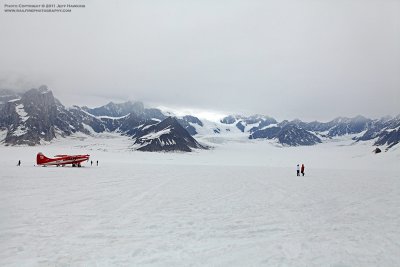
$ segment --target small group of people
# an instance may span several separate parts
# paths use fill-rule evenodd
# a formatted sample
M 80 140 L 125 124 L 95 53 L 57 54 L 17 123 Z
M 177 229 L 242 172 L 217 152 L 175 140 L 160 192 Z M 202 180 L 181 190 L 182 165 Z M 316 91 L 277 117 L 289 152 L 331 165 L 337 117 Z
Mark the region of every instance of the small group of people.
M 96 162 L 96 166 L 98 166 L 99 162 L 98 159 Z M 91 166 L 93 166 L 93 161 L 91 159 Z
M 297 176 L 300 176 L 300 172 L 301 173 L 303 177 L 305 174 L 305 167 L 303 163 L 301 166 L 301 168 L 299 164 L 297 164 Z

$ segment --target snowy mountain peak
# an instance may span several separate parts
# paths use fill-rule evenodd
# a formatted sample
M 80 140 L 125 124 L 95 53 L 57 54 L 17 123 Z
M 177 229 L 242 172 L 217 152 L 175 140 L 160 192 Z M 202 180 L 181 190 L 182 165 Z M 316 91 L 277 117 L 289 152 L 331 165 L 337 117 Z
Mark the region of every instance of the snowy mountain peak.
M 168 117 L 162 121 L 158 123 L 145 128 L 135 136 L 134 135 L 135 141 L 136 149 L 142 151 L 181 151 L 190 152 L 193 148 L 198 149 L 205 149 L 206 147 L 200 144 L 183 128 L 175 117 Z
M 142 102 L 136 102 L 129 101 L 117 104 L 113 102 L 109 102 L 109 103 L 103 106 L 95 108 L 92 109 L 85 106 L 81 108 L 91 114 L 95 116 L 121 117 L 130 114 L 130 113 L 141 114 L 145 111 L 144 106 Z
M 339 117 L 327 122 L 304 122 L 299 119 L 289 121 L 285 120 L 278 123 L 274 118 L 258 114 L 249 116 L 231 115 L 224 117 L 219 123 L 203 121 L 192 115 L 187 115 L 179 118 L 168 116 L 159 109 L 153 108 L 144 108 L 143 103 L 129 101 L 121 103 L 110 102 L 104 106 L 93 108 L 73 106 L 67 109 L 53 95 L 46 85 L 26 91 L 22 94 L 7 90 L 0 90 L 0 126 L 2 142 L 8 145 L 35 145 L 50 141 L 57 137 L 65 137 L 77 132 L 85 134 L 94 134 L 106 132 L 113 132 L 133 137 L 135 146 L 141 150 L 152 151 L 189 151 L 193 148 L 204 148 L 192 136 L 203 138 L 207 134 L 206 140 L 220 140 L 225 137 L 224 133 L 252 139 L 273 139 L 281 144 L 290 146 L 313 145 L 321 142 L 321 138 L 325 141 L 343 136 L 348 136 L 358 142 L 370 140 L 374 140 L 374 145 L 384 146 L 391 148 L 400 142 L 400 114 L 394 118 L 386 117 L 376 120 L 372 120 L 359 115 L 353 118 Z

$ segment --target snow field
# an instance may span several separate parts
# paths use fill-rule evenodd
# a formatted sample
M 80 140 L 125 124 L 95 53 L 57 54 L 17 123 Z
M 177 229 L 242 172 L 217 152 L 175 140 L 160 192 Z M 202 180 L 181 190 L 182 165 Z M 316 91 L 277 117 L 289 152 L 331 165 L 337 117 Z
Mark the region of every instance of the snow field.
M 76 139 L 39 147 L 1 147 L 0 163 L 4 166 L 0 176 L 0 266 L 396 266 L 400 261 L 400 176 L 396 168 L 399 152 L 387 152 L 380 155 L 370 155 L 370 146 L 352 146 L 322 145 L 309 148 L 280 148 L 267 143 L 254 142 L 216 145 L 214 150 L 189 153 L 149 153 L 126 151 L 128 139 L 109 136 L 109 139 Z M 39 149 L 48 156 L 60 153 L 90 153 L 94 161 L 99 160 L 99 167 L 86 163 L 83 168 L 61 167 L 34 167 L 33 161 Z M 295 177 L 295 165 L 299 157 L 306 165 L 306 177 Z M 17 159 L 22 159 L 22 167 L 15 167 Z M 331 163 L 335 158 L 338 164 Z

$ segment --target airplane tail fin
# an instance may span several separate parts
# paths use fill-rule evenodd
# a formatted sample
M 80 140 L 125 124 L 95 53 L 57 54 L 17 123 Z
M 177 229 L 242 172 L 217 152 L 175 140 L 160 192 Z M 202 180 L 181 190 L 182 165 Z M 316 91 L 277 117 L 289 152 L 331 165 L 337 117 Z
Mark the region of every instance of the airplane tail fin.
M 37 165 L 39 165 L 47 163 L 49 161 L 49 157 L 48 159 L 47 157 L 43 155 L 44 154 L 40 152 L 40 153 L 37 154 L 37 158 L 36 159 Z

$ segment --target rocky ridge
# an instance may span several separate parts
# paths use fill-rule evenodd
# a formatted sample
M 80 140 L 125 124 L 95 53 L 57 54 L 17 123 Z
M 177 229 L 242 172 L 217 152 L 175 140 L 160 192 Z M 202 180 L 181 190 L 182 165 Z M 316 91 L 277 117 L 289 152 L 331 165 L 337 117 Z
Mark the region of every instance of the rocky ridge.
M 355 142 L 373 140 L 375 146 L 383 146 L 389 149 L 400 142 L 400 115 L 396 117 L 385 117 L 375 120 L 359 116 L 352 118 L 339 117 L 328 122 L 304 122 L 300 120 L 284 121 L 279 122 L 272 117 L 260 115 L 245 116 L 237 115 L 230 115 L 221 119 L 220 123 L 211 125 L 203 122 L 197 117 L 189 115 L 178 118 L 173 118 L 166 115 L 160 110 L 155 108 L 147 108 L 140 102 L 109 103 L 101 107 L 93 108 L 75 106 L 68 108 L 64 106 L 54 97 L 52 92 L 45 85 L 35 89 L 28 90 L 24 93 L 17 93 L 11 90 L 0 90 L 0 120 L 1 142 L 7 145 L 36 145 L 50 141 L 58 137 L 64 137 L 79 132 L 87 135 L 105 132 L 114 132 L 131 137 L 133 146 L 138 150 L 147 151 L 187 151 L 208 148 L 200 143 L 194 138 L 201 132 L 207 132 L 217 136 L 234 129 L 251 139 L 261 139 L 274 140 L 278 143 L 285 146 L 309 146 L 350 134 Z

